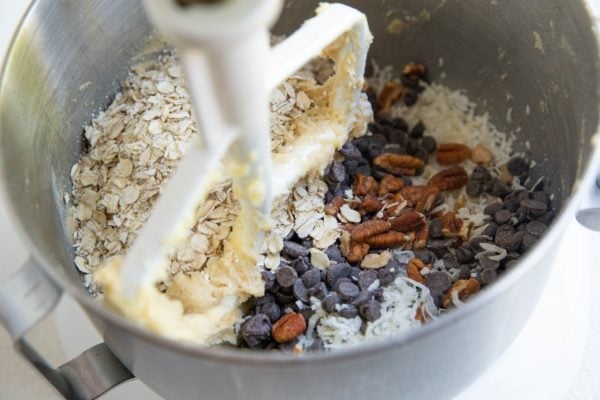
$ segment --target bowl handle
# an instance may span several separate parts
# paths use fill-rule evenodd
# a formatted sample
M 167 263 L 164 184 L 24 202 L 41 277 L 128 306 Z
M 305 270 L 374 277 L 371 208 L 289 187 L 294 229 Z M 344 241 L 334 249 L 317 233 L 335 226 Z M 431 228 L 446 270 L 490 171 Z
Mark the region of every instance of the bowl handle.
M 585 196 L 583 201 L 576 215 L 577 221 L 583 226 L 593 231 L 600 232 L 600 175 L 598 175 L 592 188 Z
M 31 257 L 18 272 L 7 280 L 0 283 L 0 323 L 10 334 L 14 342 L 14 348 L 66 399 L 88 400 L 96 398 L 115 386 L 134 377 L 131 373 L 114 355 L 104 342 L 88 349 L 75 358 L 55 369 L 32 345 L 25 336 L 38 322 L 52 311 L 60 298 L 63 290 L 50 280 Z

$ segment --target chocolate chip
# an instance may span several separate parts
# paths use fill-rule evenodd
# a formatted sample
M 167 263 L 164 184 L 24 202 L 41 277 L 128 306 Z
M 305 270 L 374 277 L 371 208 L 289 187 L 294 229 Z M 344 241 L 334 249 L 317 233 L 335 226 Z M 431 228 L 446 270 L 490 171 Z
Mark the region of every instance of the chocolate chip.
M 483 255 L 483 256 L 479 258 L 479 264 L 482 268 L 487 269 L 495 270 L 499 268 L 500 264 L 500 262 L 495 260 L 491 260 L 490 258 L 491 254 L 487 255 Z
M 340 250 L 338 246 L 334 245 L 328 247 L 324 252 L 328 257 L 330 261 L 334 261 L 337 263 L 341 263 L 345 262 L 345 258 L 342 255 Z
M 388 139 L 382 133 L 379 133 L 375 134 L 369 138 L 368 138 L 370 146 L 371 145 L 376 145 L 382 148 L 387 144 L 388 144 Z
M 492 238 L 495 236 L 498 226 L 495 222 L 489 222 L 487 225 L 487 226 L 482 233 L 482 235 L 484 235 L 490 238 Z
M 535 191 L 531 193 L 531 199 L 534 200 L 539 201 L 547 205 L 547 207 L 550 203 L 550 199 L 548 195 L 544 192 L 542 191 Z
M 301 309 L 297 312 L 299 313 L 304 317 L 305 321 L 307 321 L 314 315 L 315 311 L 310 308 L 305 308 Z
M 405 92 L 403 97 L 404 103 L 407 107 L 411 107 L 416 103 L 418 99 L 418 95 L 416 91 L 407 89 Z
M 386 286 L 391 283 L 395 281 L 398 271 L 392 271 L 392 268 L 390 268 L 386 266 L 377 270 L 377 276 L 379 280 L 381 286 Z
M 265 283 L 265 289 L 268 290 L 272 288 L 275 282 L 275 275 L 273 272 L 267 271 L 262 271 L 261 274 L 262 279 Z
M 261 348 L 271 337 L 271 323 L 267 315 L 263 314 L 256 314 L 243 323 L 240 329 L 240 336 L 249 348 Z
M 411 130 L 409 134 L 410 138 L 417 139 L 422 138 L 425 131 L 425 126 L 423 122 L 419 121 Z
M 437 259 L 435 254 L 432 250 L 424 249 L 426 250 L 415 251 L 414 253 L 415 257 L 420 259 L 425 264 L 433 264 Z
M 459 263 L 456 258 L 456 257 L 449 253 L 448 253 L 444 255 L 442 259 L 444 263 L 445 268 L 449 270 L 450 269 L 458 267 Z
M 421 145 L 427 152 L 431 154 L 432 153 L 436 150 L 437 146 L 437 142 L 436 141 L 433 137 L 429 136 L 424 136 L 421 140 Z
M 433 271 L 426 275 L 426 280 L 425 284 L 429 289 L 432 297 L 437 307 L 440 307 L 442 303 L 442 300 L 445 294 L 450 288 L 452 286 L 452 282 L 450 278 L 447 273 L 441 272 L 437 272 Z
M 535 237 L 539 237 L 544 233 L 547 228 L 547 226 L 541 222 L 537 221 L 534 221 L 527 223 L 525 230 L 528 234 L 532 235 Z
M 492 283 L 497 277 L 497 273 L 495 269 L 491 269 L 485 268 L 479 274 L 480 282 L 486 285 Z
M 323 282 L 319 282 L 314 286 L 310 288 L 307 292 L 309 297 L 315 297 L 319 299 L 319 300 L 323 300 L 329 293 L 329 292 L 325 283 Z
M 508 270 L 514 268 L 518 263 L 518 261 L 516 260 L 511 260 L 505 263 L 505 270 Z
M 384 302 L 385 300 L 385 295 L 384 297 L 385 292 L 383 288 L 381 287 L 379 287 L 371 292 L 371 293 L 373 296 L 373 298 L 380 302 Z
M 358 295 L 357 295 L 351 303 L 353 305 L 356 307 L 359 307 L 367 302 L 371 299 L 372 295 L 370 292 L 362 290 Z
M 464 264 L 460 266 L 459 269 L 458 279 L 468 279 L 471 277 L 471 273 L 472 265 L 470 264 Z
M 479 196 L 482 192 L 482 186 L 480 182 L 472 179 L 467 183 L 465 190 L 468 196 L 471 197 L 475 197 Z
M 377 301 L 372 299 L 360 306 L 359 311 L 360 315 L 364 320 L 372 322 L 380 318 L 381 316 L 381 304 Z
M 517 250 L 520 245 L 524 232 L 516 232 L 508 225 L 504 225 L 499 227 L 496 233 L 494 240 L 497 245 L 504 248 L 508 251 L 513 251 Z
M 404 132 L 407 132 L 408 130 L 408 125 L 405 120 L 399 117 L 397 117 L 392 120 L 392 122 L 393 126 L 398 129 Z
M 323 307 L 326 311 L 331 313 L 335 311 L 335 305 L 340 304 L 340 300 L 338 294 L 334 292 L 332 292 L 325 297 L 322 303 Z
M 340 148 L 339 152 L 347 158 L 345 159 L 357 159 L 362 158 L 362 155 L 358 148 L 351 142 L 347 142 Z
M 360 291 L 358 287 L 353 283 L 348 281 L 344 281 L 337 285 L 336 291 L 340 297 L 344 301 L 352 301 L 358 295 Z
M 424 148 L 420 147 L 413 153 L 413 156 L 421 160 L 425 163 L 427 163 L 429 159 L 429 154 Z M 423 172 L 419 173 L 416 174 L 419 175 Z
M 309 264 L 308 257 L 301 257 L 292 261 L 291 266 L 294 268 L 298 275 L 301 275 L 307 272 L 309 268 Z
M 539 238 L 538 236 L 535 236 L 529 233 L 525 233 L 521 245 L 522 250 L 525 251 L 529 250 L 536 243 Z
M 493 196 L 504 197 L 511 192 L 510 187 L 506 184 L 498 179 L 494 179 L 493 185 L 491 189 L 491 193 Z
M 326 277 L 325 281 L 329 287 L 333 287 L 340 278 L 345 278 L 350 276 L 351 268 L 349 264 L 345 263 L 335 264 L 328 267 L 326 271 Z
M 313 287 L 320 282 L 321 278 L 320 270 L 318 269 L 311 269 L 304 273 L 301 278 L 303 283 L 306 288 L 311 288 Z
M 527 162 L 521 157 L 513 157 L 507 164 L 507 168 L 510 174 L 514 176 L 516 176 L 520 175 L 525 172 L 529 169 L 529 166 Z
M 291 287 L 297 279 L 298 275 L 296 271 L 292 268 L 288 266 L 282 266 L 277 269 L 275 276 L 276 276 L 276 280 L 279 285 L 284 288 Z
M 368 176 L 372 175 L 372 168 L 368 165 L 360 165 L 356 170 L 355 174 L 360 174 Z
M 374 281 L 378 279 L 377 272 L 378 271 L 372 270 L 364 270 L 359 273 L 358 278 L 358 284 L 361 290 L 368 290 L 369 286 L 371 286 L 372 285 Z
M 455 250 L 455 256 L 457 261 L 462 264 L 466 264 L 471 262 L 474 261 L 474 252 L 473 250 L 470 246 L 466 245 L 460 247 Z
M 267 316 L 272 323 L 276 322 L 280 317 L 281 316 L 281 312 L 280 308 L 276 303 L 272 302 L 264 304 L 261 308 L 261 313 Z
M 268 303 L 273 302 L 275 299 L 273 295 L 269 293 L 267 293 L 262 296 L 253 298 L 253 302 L 255 306 L 261 306 Z
M 471 179 L 474 180 L 482 182 L 491 180 L 491 175 L 487 169 L 485 167 L 481 166 L 476 166 L 473 171 L 471 175 Z
M 397 143 L 387 144 L 383 149 L 384 154 L 385 153 L 389 153 L 401 155 L 407 154 L 407 152 L 405 148 L 401 145 Z
M 287 304 L 291 303 L 295 300 L 293 294 L 287 294 L 282 292 L 278 292 L 275 296 L 278 304 Z
M 525 199 L 520 202 L 520 206 L 525 208 L 527 211 L 529 216 L 534 217 L 538 217 L 544 214 L 547 210 L 547 205 L 541 201 L 530 199 Z
M 326 170 L 326 174 L 325 178 L 328 182 L 337 183 L 341 183 L 345 181 L 347 176 L 346 173 L 346 169 L 341 162 L 334 162 L 328 166 L 328 170 Z
M 484 213 L 487 215 L 493 216 L 497 211 L 501 210 L 503 206 L 501 202 L 496 202 L 486 206 L 484 209 Z
M 518 223 L 522 223 L 527 221 L 528 217 L 528 213 L 526 208 L 524 207 L 519 207 L 515 212 L 515 214 L 514 215 L 517 220 Z
M 356 307 L 349 304 L 345 304 L 338 312 L 339 315 L 344 318 L 350 319 L 355 317 L 358 315 L 358 311 Z
M 502 225 L 506 223 L 512 218 L 511 212 L 505 209 L 502 209 L 495 212 L 494 215 L 495 222 L 500 225 Z
M 420 148 L 419 143 L 417 140 L 410 138 L 408 139 L 407 140 L 405 146 L 406 150 L 410 155 L 414 155 L 417 151 Z
M 441 238 L 443 237 L 442 230 L 442 220 L 438 218 L 434 218 L 430 223 L 429 228 L 429 234 L 431 238 Z
M 308 297 L 307 287 L 304 284 L 302 279 L 298 279 L 294 282 L 293 287 L 293 293 L 295 298 L 305 303 L 307 303 L 309 298 Z
M 282 251 L 283 255 L 290 259 L 296 259 L 296 258 L 308 256 L 309 252 L 307 248 L 298 243 L 291 241 L 284 241 L 283 245 L 283 249 Z

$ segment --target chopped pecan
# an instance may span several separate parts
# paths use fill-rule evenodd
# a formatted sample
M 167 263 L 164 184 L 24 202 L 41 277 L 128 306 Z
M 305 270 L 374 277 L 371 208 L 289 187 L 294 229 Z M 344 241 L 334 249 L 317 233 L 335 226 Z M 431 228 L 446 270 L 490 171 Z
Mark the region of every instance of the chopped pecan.
M 378 184 L 376 180 L 372 176 L 368 176 L 361 174 L 356 174 L 354 178 L 353 191 L 354 195 L 359 196 L 364 196 L 368 194 L 377 195 L 378 191 Z
M 403 67 L 402 73 L 410 77 L 413 79 L 417 78 L 418 79 L 424 78 L 427 74 L 427 68 L 425 64 L 411 63 L 409 63 Z
M 400 178 L 396 177 L 392 175 L 385 175 L 380 181 L 378 195 L 383 196 L 389 193 L 394 193 L 400 191 L 404 186 L 404 181 Z
M 478 145 L 474 147 L 471 153 L 471 160 L 477 164 L 487 166 L 493 161 L 494 157 L 492 152 L 484 146 L 482 144 L 478 144 Z
M 383 202 L 376 197 L 370 194 L 367 194 L 363 200 L 361 205 L 363 210 L 368 213 L 374 213 L 378 212 L 384 205 Z
M 409 262 L 406 268 L 408 278 L 423 284 L 426 282 L 425 278 L 421 275 L 420 270 L 426 266 L 423 261 L 417 258 L 412 258 Z
M 364 241 L 370 237 L 386 232 L 390 230 L 392 226 L 388 221 L 382 220 L 370 220 L 362 223 L 358 225 L 353 229 L 351 233 L 351 237 L 353 241 L 360 242 Z
M 409 205 L 414 207 L 416 211 L 424 213 L 429 211 L 439 195 L 439 189 L 433 186 L 417 185 L 405 187 L 399 192 L 407 201 Z
M 377 213 L 377 218 L 386 219 L 386 220 L 397 216 L 404 210 L 408 203 L 404 200 L 400 200 L 402 201 L 397 201 L 386 203 L 380 212 Z
M 415 315 L 415 320 L 423 322 L 427 322 L 429 319 L 429 317 L 423 306 L 424 305 L 421 305 L 417 307 Z
M 413 245 L 414 250 L 421 250 L 425 248 L 429 237 L 429 228 L 428 224 L 425 224 L 422 228 L 416 231 L 415 238 Z
M 367 239 L 366 242 L 373 248 L 392 248 L 399 247 L 405 245 L 410 236 L 396 231 L 388 231 L 388 232 L 373 236 Z
M 346 257 L 347 261 L 351 263 L 357 263 L 361 262 L 368 253 L 370 248 L 367 243 L 362 243 L 351 241 L 349 247 L 349 251 Z
M 334 216 L 339 212 L 341 207 L 344 203 L 344 201 L 343 197 L 339 196 L 331 200 L 330 203 L 325 206 L 325 214 Z
M 415 175 L 417 169 L 424 167 L 425 164 L 423 160 L 409 155 L 401 155 L 393 153 L 383 153 L 373 159 L 373 164 L 376 166 L 394 175 L 408 175 L 410 176 Z
M 403 87 L 400 83 L 392 81 L 387 81 L 384 85 L 380 93 L 377 101 L 377 105 L 379 110 L 383 111 L 388 109 L 399 100 L 401 99 L 403 92 Z
M 448 237 L 455 237 L 459 236 L 459 234 L 463 225 L 463 219 L 457 218 L 454 212 L 447 212 L 442 218 L 442 225 L 441 232 L 443 236 Z
M 392 218 L 389 220 L 392 228 L 397 231 L 402 232 L 407 232 L 420 230 L 424 226 L 426 225 L 425 216 L 420 213 L 415 211 L 409 210 L 410 211 L 405 211 L 396 217 Z
M 443 305 L 446 309 L 452 304 L 453 304 L 456 298 L 459 300 L 465 300 L 469 297 L 478 292 L 480 288 L 479 282 L 473 278 L 468 279 L 463 279 L 456 281 L 448 291 L 445 296 L 443 300 Z
M 463 167 L 458 166 L 454 166 L 440 171 L 431 177 L 428 182 L 429 185 L 437 187 L 439 190 L 444 191 L 459 189 L 467 184 L 469 179 L 467 174 Z
M 272 325 L 272 335 L 274 340 L 279 343 L 286 343 L 291 341 L 305 332 L 307 325 L 303 316 L 299 313 L 291 312 L 283 316 Z
M 437 150 L 436 157 L 437 162 L 441 165 L 448 165 L 457 164 L 467 159 L 471 154 L 471 149 L 464 145 L 456 143 L 447 143 L 439 145 Z

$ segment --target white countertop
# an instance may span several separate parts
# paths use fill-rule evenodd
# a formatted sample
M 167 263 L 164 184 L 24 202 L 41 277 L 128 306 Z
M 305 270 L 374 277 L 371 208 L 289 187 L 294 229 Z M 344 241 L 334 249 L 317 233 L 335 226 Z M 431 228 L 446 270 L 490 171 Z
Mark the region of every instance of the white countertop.
M 480 398 L 484 392 L 487 399 L 516 398 L 528 399 L 545 398 L 587 400 L 600 398 L 600 316 L 600 290 L 600 257 L 593 257 L 593 251 L 600 243 L 600 235 L 590 233 L 574 223 L 567 229 L 562 245 L 562 254 L 538 308 L 520 336 L 492 370 L 458 398 L 463 400 Z M 97 343 L 99 339 L 73 300 L 63 299 L 54 313 L 31 333 L 30 338 L 55 365 L 59 365 L 89 346 Z M 0 399 L 55 399 L 59 398 L 25 362 L 14 353 L 8 336 L 0 327 Z M 3 257 L 0 280 L 19 267 L 29 254 L 17 237 L 7 217 L 4 205 L 0 200 L 0 250 Z M 0 0 L 0 55 L 4 54 L 16 25 L 27 4 L 21 0 Z M 158 398 L 137 381 L 125 384 L 102 398 L 107 400 Z M 567 298 L 562 296 L 569 291 L 563 287 L 571 276 L 576 276 L 576 292 Z M 579 253 L 577 262 L 570 263 L 574 258 L 568 255 Z M 592 6 L 600 7 L 600 1 L 592 1 Z M 549 368 L 547 364 L 555 364 L 555 368 Z M 561 318 L 558 326 L 555 317 Z

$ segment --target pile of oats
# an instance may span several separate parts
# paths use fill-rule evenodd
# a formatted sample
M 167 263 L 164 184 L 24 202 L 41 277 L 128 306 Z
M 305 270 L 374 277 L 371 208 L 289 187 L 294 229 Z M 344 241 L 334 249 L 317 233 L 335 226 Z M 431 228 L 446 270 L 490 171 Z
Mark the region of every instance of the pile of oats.
M 99 114 L 85 130 L 85 138 L 89 144 L 89 150 L 71 170 L 73 192 L 65 196 L 76 255 L 75 264 L 84 275 L 85 284 L 93 294 L 100 290 L 93 281 L 91 273 L 111 257 L 124 254 L 135 239 L 137 232 L 148 217 L 164 183 L 173 171 L 197 129 L 192 113 L 189 94 L 176 55 L 166 54 L 157 62 L 134 67 L 122 90 L 108 108 Z M 320 179 L 305 179 L 299 183 L 288 198 L 279 199 L 273 210 L 273 215 L 276 225 L 265 242 L 259 265 L 271 270 L 278 266 L 284 237 L 294 229 L 301 235 L 315 239 L 316 252 L 334 243 L 339 234 L 336 219 L 324 215 L 324 196 L 328 186 Z M 171 257 L 170 275 L 201 269 L 211 260 L 222 255 L 224 240 L 229 236 L 239 206 L 233 197 L 229 180 L 220 181 L 196 211 L 197 220 L 186 239 Z M 300 71 L 274 90 L 270 98 L 272 147 L 274 152 L 290 143 L 295 131 L 297 119 L 316 106 L 303 88 L 314 88 L 331 74 L 331 65 L 326 62 L 317 62 Z

